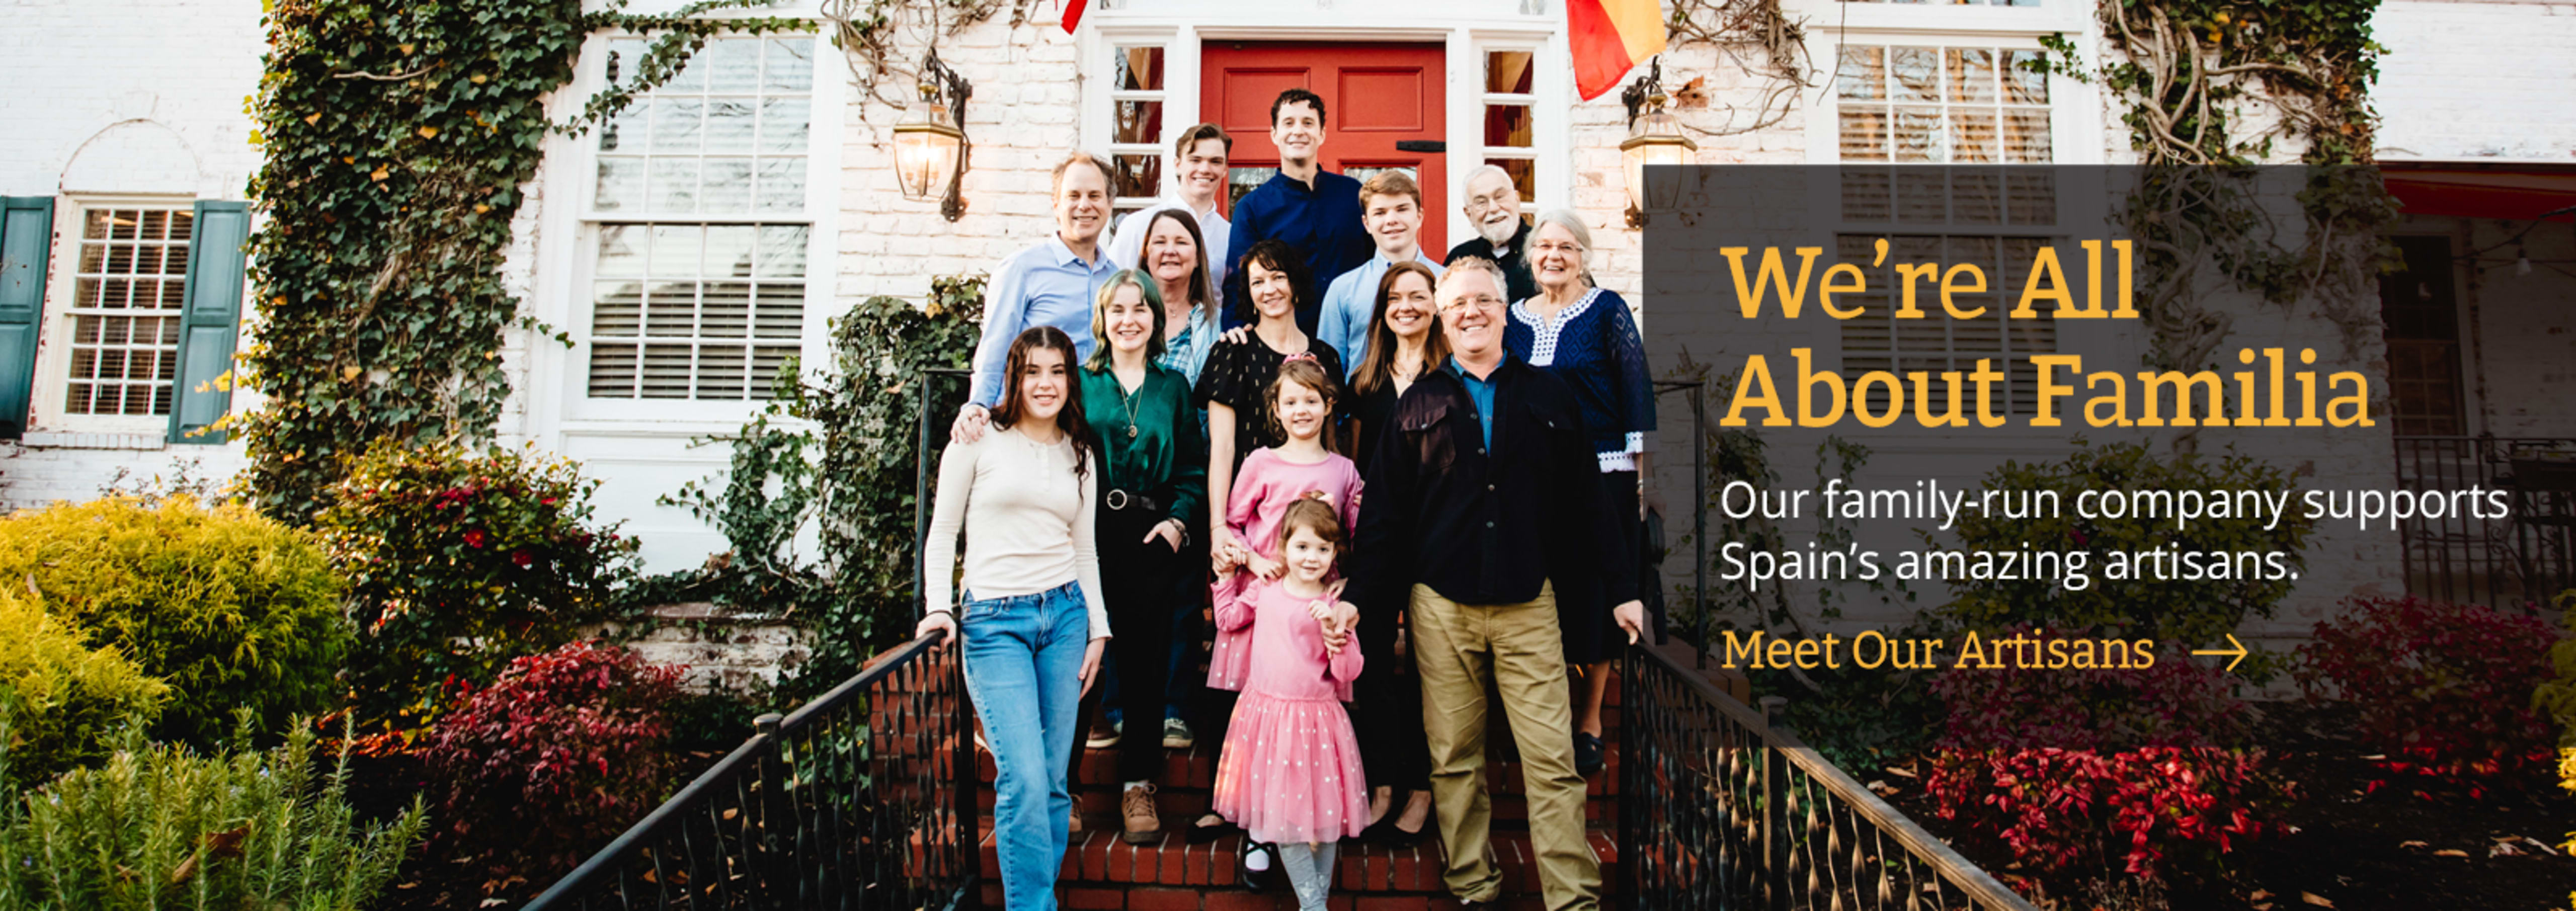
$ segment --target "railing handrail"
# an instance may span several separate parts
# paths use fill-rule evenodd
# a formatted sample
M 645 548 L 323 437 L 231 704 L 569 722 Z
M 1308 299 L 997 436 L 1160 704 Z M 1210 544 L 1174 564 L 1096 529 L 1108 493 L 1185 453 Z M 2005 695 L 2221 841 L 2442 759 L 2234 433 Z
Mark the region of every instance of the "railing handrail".
M 1750 731 L 1759 732 L 1765 746 L 1774 749 L 1883 832 L 1894 836 L 1908 851 L 1932 865 L 1937 875 L 1951 881 L 1980 904 L 2015 911 L 2037 911 L 2036 907 L 1864 787 L 1786 729 L 1772 725 L 1760 711 L 1731 697 L 1700 673 L 1684 667 L 1658 649 L 1631 648 L 1646 660 L 1660 665 L 1665 673 L 1681 682 L 1706 703 Z
M 590 888 L 594 881 L 613 874 L 623 861 L 683 814 L 694 810 L 726 780 L 745 773 L 780 735 L 794 731 L 819 714 L 837 706 L 915 660 L 947 638 L 945 631 L 936 631 L 917 638 L 877 658 L 848 680 L 792 712 L 774 728 L 759 730 L 716 763 L 522 908 L 522 911 L 551 911 L 555 904 Z

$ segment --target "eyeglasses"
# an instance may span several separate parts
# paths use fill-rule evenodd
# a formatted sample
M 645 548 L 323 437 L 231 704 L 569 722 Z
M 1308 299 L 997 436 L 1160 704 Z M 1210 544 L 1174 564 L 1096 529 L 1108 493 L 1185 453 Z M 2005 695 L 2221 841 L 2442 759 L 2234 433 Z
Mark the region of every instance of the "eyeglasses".
M 1584 248 L 1579 244 L 1570 242 L 1565 243 L 1547 242 L 1533 242 L 1530 248 L 1533 254 L 1544 255 L 1554 253 L 1561 253 L 1571 256 L 1579 256 L 1584 252 Z
M 1465 201 L 1464 209 L 1469 214 L 1479 214 L 1491 208 L 1499 206 L 1513 208 L 1517 208 L 1520 200 L 1516 192 L 1508 187 L 1490 196 L 1471 196 Z
M 1443 302 L 1437 307 L 1440 313 L 1445 314 L 1462 311 L 1469 308 L 1482 310 L 1491 309 L 1499 309 L 1504 303 L 1500 297 L 1490 294 L 1476 294 L 1464 298 Z

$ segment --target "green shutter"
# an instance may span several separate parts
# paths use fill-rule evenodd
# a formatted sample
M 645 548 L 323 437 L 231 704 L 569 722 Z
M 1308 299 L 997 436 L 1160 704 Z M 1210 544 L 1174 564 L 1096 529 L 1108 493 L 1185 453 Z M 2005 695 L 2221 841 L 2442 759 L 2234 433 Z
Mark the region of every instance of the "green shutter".
M 52 244 L 51 227 L 53 200 L 49 197 L 0 197 L 0 439 L 21 439 L 28 418 L 36 355 L 37 328 L 46 286 L 47 265 Z
M 217 388 L 213 382 L 231 370 L 245 279 L 245 246 L 248 240 L 250 213 L 246 202 L 200 201 L 196 203 L 180 339 L 176 395 L 167 438 L 173 444 L 222 444 L 226 434 L 206 429 L 228 412 L 231 398 L 229 388 Z

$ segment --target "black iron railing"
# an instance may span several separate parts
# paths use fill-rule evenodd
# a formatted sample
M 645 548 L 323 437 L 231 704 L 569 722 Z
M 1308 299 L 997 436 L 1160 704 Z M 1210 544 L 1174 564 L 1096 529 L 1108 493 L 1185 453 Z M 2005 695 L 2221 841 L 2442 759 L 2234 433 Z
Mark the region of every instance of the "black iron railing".
M 2441 516 L 2400 521 L 2407 591 L 2427 598 L 2513 609 L 2546 602 L 2576 583 L 2576 438 L 2397 437 L 2396 466 L 2400 487 L 2412 491 L 2502 491 L 2508 515 L 2475 515 L 2464 501 L 2446 504 Z
M 972 720 L 955 649 L 933 649 L 946 634 L 932 634 L 888 652 L 832 691 L 785 716 L 763 715 L 755 735 L 527 906 L 527 911 L 570 909 L 952 909 L 974 905 L 978 872 L 975 790 L 957 783 L 976 781 Z
M 1629 906 L 1640 909 L 2007 909 L 2025 911 L 2034 907 L 1919 827 L 1766 717 L 1718 689 L 1706 677 L 1653 649 L 1629 648 L 1623 662 L 1620 842 Z

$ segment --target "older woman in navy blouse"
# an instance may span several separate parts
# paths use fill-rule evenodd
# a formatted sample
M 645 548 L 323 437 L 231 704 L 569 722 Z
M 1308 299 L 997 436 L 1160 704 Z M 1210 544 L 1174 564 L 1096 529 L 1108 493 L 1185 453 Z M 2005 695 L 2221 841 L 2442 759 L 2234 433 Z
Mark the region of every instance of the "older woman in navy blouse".
M 1592 245 L 1589 231 L 1573 212 L 1560 210 L 1543 213 L 1527 236 L 1523 258 L 1531 267 L 1540 293 L 1511 305 L 1504 338 L 1509 353 L 1561 378 L 1575 393 L 1603 475 L 1603 527 L 1598 531 L 1614 545 L 1608 552 L 1635 561 L 1644 550 L 1644 479 L 1650 475 L 1644 438 L 1655 426 L 1653 387 L 1638 326 L 1620 295 L 1594 285 L 1585 262 Z M 1577 770 L 1589 776 L 1604 764 L 1601 710 L 1612 660 L 1626 639 L 1604 613 L 1596 624 L 1577 623 L 1562 630 L 1569 664 L 1584 677 L 1583 695 L 1574 707 Z M 1640 577 L 1640 589 L 1655 584 L 1651 573 Z M 1665 619 L 1659 614 L 1654 619 L 1659 638 Z

